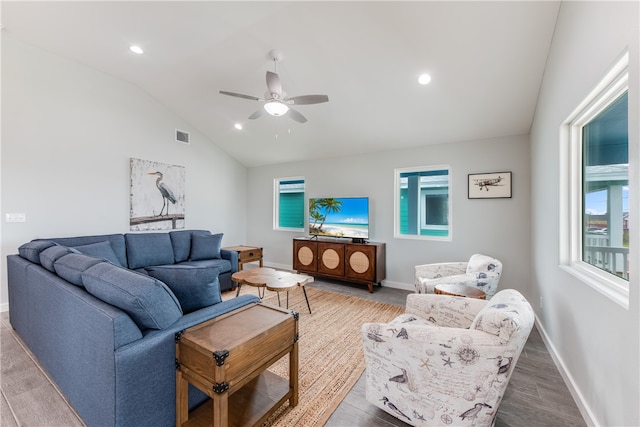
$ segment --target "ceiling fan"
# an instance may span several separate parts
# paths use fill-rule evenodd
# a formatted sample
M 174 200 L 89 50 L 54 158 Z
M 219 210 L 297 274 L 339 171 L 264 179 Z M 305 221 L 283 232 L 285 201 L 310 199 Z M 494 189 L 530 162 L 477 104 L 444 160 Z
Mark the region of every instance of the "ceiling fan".
M 249 119 L 256 119 L 262 116 L 266 112 L 273 116 L 281 116 L 288 112 L 291 118 L 300 123 L 304 123 L 308 120 L 301 113 L 291 107 L 294 105 L 304 105 L 328 102 L 328 95 L 305 95 L 290 97 L 282 90 L 281 79 L 277 73 L 277 64 L 282 58 L 281 53 L 271 50 L 270 56 L 274 62 L 275 72 L 266 71 L 266 77 L 267 91 L 263 98 L 226 91 L 220 91 L 221 94 L 231 96 L 257 101 L 264 102 L 263 108 L 259 109 L 250 116 Z

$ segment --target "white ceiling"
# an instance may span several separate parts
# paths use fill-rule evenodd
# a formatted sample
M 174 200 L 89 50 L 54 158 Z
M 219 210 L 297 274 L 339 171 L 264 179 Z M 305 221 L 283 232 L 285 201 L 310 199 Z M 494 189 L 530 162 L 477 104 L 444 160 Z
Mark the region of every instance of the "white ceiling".
M 305 2 L 239 2 L 165 2 L 22 2 L 2 1 L 2 24 L 4 33 L 138 85 L 247 167 L 434 144 L 524 134 L 529 132 L 560 2 L 554 1 L 450 2 Z M 277 70 L 287 95 L 327 94 L 330 102 L 296 107 L 309 121 L 301 125 L 287 116 L 246 119 L 261 106 L 259 102 L 220 95 L 219 89 L 262 97 L 266 89 L 265 72 L 275 68 L 267 53 L 274 48 L 284 53 Z M 420 86 L 416 78 L 425 71 L 434 77 L 430 85 Z M 139 44 L 146 52 L 138 56 L 128 51 L 129 44 Z M 233 128 L 235 122 L 244 124 L 241 132 Z

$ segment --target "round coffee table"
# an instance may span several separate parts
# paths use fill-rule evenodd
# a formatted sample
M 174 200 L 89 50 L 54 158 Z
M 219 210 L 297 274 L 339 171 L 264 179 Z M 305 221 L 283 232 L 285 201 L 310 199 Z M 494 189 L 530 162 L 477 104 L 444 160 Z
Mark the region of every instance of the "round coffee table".
M 486 299 L 486 295 L 484 291 L 476 288 L 464 285 L 458 284 L 441 284 L 435 286 L 434 290 L 435 294 L 436 294 L 465 297 L 469 298 L 482 299 Z
M 288 303 L 289 290 L 299 286 L 302 288 L 310 314 L 311 310 L 306 291 L 305 285 L 314 281 L 312 276 L 305 275 L 276 270 L 272 268 L 261 267 L 235 272 L 232 276 L 232 280 L 238 284 L 236 296 L 240 294 L 240 288 L 243 283 L 258 288 L 258 295 L 260 299 L 264 299 L 265 290 L 274 291 L 278 293 L 278 302 L 280 306 L 280 291 L 287 291 L 287 309 Z

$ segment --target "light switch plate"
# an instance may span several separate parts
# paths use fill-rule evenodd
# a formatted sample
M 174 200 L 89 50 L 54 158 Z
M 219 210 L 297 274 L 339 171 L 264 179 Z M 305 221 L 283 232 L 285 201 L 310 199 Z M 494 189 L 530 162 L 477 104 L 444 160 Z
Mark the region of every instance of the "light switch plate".
M 7 223 L 14 222 L 26 222 L 26 214 L 24 213 L 6 213 L 6 221 Z

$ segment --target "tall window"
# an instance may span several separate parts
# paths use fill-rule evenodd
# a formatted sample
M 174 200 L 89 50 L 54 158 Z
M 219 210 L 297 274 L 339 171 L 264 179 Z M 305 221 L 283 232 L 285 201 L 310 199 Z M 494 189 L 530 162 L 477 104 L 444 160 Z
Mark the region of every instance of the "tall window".
M 305 198 L 304 187 L 304 178 L 281 178 L 274 181 L 274 229 L 282 229 L 294 231 L 304 231 Z
M 451 240 L 450 166 L 432 166 L 429 167 L 395 169 L 395 237 L 437 240 Z
M 562 127 L 563 163 L 561 167 L 561 265 L 585 282 L 622 305 L 628 307 L 629 241 L 629 152 L 628 129 L 628 52 L 612 69 L 603 80 L 572 114 Z
M 583 198 L 582 209 L 582 260 L 587 263 L 624 279 L 628 280 L 629 211 L 628 197 L 629 193 L 628 164 L 628 96 L 625 92 L 591 120 L 582 127 L 582 194 Z

